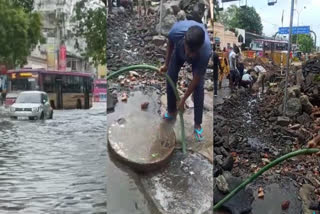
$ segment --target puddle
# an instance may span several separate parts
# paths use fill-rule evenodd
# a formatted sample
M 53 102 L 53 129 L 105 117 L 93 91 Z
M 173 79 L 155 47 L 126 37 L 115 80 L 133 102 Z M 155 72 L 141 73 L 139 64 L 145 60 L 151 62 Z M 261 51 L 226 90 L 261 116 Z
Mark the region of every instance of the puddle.
M 252 204 L 252 213 L 255 214 L 300 214 L 302 209 L 301 202 L 298 198 L 298 188 L 294 186 L 291 182 L 282 182 L 281 186 L 278 184 L 274 183 L 264 187 L 263 186 L 265 195 L 263 200 L 257 198 L 257 191 L 254 191 L 255 195 L 255 200 Z M 284 211 L 281 207 L 282 202 L 287 200 L 291 202 L 288 209 Z
M 143 168 L 147 170 L 152 168 L 169 158 L 175 146 L 175 134 L 172 125 L 161 121 L 160 116 L 142 111 L 138 111 L 126 117 L 121 119 L 111 125 L 108 131 L 108 137 L 110 148 L 124 161 L 139 168 Z
M 110 156 L 108 152 L 107 169 L 107 202 L 108 200 L 107 209 L 107 213 L 118 214 L 130 213 L 131 214 L 152 214 L 157 213 L 151 201 L 142 190 L 141 185 L 137 182 L 138 178 L 137 174 Z M 160 107 L 158 103 L 159 97 L 154 89 L 151 89 L 146 92 L 141 90 L 131 92 L 127 102 L 122 102 L 120 99 L 117 103 L 113 112 L 107 114 L 107 126 L 110 127 L 113 122 L 121 118 L 126 118 L 135 112 L 141 112 L 141 104 L 145 102 L 149 102 L 148 109 L 145 111 L 151 114 L 157 114 Z

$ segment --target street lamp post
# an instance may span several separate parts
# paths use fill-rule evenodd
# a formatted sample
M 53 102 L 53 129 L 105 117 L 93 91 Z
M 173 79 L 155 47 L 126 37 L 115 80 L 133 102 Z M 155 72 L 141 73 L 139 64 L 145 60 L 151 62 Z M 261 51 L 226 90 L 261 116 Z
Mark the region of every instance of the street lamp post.
M 285 88 L 285 93 L 283 107 L 283 112 L 284 116 L 286 114 L 287 104 L 287 95 L 288 79 L 288 75 L 290 66 L 289 64 L 290 60 L 290 56 L 292 43 L 292 27 L 293 23 L 294 5 L 294 0 L 291 0 L 291 9 L 290 20 L 289 37 L 288 51 L 287 56 L 287 67 L 286 71 Z
M 303 7 L 302 10 L 300 11 L 296 10 L 298 9 L 294 9 L 297 13 L 298 16 L 297 19 L 298 17 L 297 22 L 297 27 L 299 27 L 299 25 L 300 13 L 304 10 L 303 9 L 304 9 L 306 9 L 305 5 L 304 8 Z M 298 45 L 299 34 L 298 33 L 296 40 L 296 44 Z

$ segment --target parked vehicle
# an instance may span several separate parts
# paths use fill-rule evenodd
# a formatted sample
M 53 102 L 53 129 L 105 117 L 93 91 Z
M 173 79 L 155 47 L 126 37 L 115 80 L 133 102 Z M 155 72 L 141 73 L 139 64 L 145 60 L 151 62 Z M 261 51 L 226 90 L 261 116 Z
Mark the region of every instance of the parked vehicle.
M 14 104 L 15 101 L 20 92 L 9 92 L 8 94 L 7 92 L 4 102 L 4 107 L 7 109 L 8 108 L 13 104 Z
M 10 117 L 14 119 L 16 119 L 19 117 L 26 117 L 30 119 L 30 120 L 39 119 L 52 119 L 53 117 L 53 110 L 51 106 L 50 105 L 48 96 L 46 92 L 40 91 L 24 91 L 19 94 L 14 104 L 11 105 L 10 110 Z
M 94 81 L 94 91 L 93 89 L 94 102 L 106 102 L 107 86 L 107 80 L 105 79 L 98 79 Z

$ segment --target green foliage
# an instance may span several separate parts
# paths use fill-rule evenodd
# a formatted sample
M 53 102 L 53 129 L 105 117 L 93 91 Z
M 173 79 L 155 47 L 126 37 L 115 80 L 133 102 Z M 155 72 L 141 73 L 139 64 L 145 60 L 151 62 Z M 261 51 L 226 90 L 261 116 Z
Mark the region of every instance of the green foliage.
M 247 31 L 258 34 L 262 34 L 263 28 L 263 27 L 260 16 L 256 11 L 254 7 L 238 7 L 235 5 L 231 5 L 225 12 L 221 12 L 220 14 L 219 21 L 228 29 L 232 29 L 237 28 L 244 29 Z
M 214 21 L 217 21 L 219 19 L 220 11 L 219 1 L 217 0 L 213 0 L 214 2 Z
M 36 46 L 38 42 L 43 40 L 41 33 L 42 24 L 40 14 L 36 13 L 26 12 L 25 8 L 20 7 L 15 4 L 11 1 L 7 0 L 0 0 L 0 48 L 0 62 L 6 64 L 8 68 L 13 68 L 19 65 L 21 66 L 25 64 L 27 60 L 27 56 L 29 56 L 31 52 Z
M 94 4 L 95 0 L 81 0 L 76 3 L 75 10 L 76 12 L 73 20 L 75 24 L 74 31 L 76 37 L 80 37 L 85 39 L 87 46 L 85 51 L 83 55 L 88 58 L 92 58 L 95 65 L 101 64 L 104 65 L 106 64 L 106 8 L 102 6 L 93 8 L 94 7 L 88 7 L 88 4 Z
M 33 10 L 34 0 L 12 0 L 13 5 L 17 7 L 21 7 L 24 8 L 25 12 L 29 13 Z
M 310 53 L 314 48 L 314 42 L 311 36 L 312 35 L 299 35 L 298 38 L 298 42 L 300 50 L 301 51 L 304 53 Z

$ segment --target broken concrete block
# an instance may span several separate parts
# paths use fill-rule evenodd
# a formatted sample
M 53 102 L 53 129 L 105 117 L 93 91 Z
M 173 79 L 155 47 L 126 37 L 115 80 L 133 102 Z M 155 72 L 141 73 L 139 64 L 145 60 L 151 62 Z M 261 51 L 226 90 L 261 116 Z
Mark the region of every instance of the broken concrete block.
M 148 108 L 149 102 L 145 102 L 141 104 L 141 109 L 144 110 Z
M 300 98 L 300 101 L 302 105 L 302 109 L 304 113 L 305 112 L 309 114 L 313 113 L 312 112 L 313 106 L 309 100 L 308 96 L 304 95 L 303 94 Z
M 290 98 L 287 102 L 287 108 L 286 115 L 290 117 L 292 117 L 300 115 L 302 112 L 302 107 L 301 102 L 299 98 Z
M 290 118 L 283 116 L 279 116 L 277 119 L 277 125 L 284 126 L 288 126 L 290 123 Z
M 293 86 L 288 88 L 288 97 L 290 98 L 294 98 L 299 97 L 301 93 L 301 89 L 300 86 L 296 85 Z
M 152 38 L 152 43 L 156 46 L 160 47 L 164 45 L 166 42 L 166 38 L 165 36 L 157 35 Z
M 229 191 L 229 186 L 226 179 L 223 175 L 221 175 L 217 177 L 216 180 L 217 188 L 222 192 L 226 194 L 229 193 L 230 189 Z
M 281 208 L 282 206 L 282 210 L 287 210 L 289 207 L 290 203 L 291 202 L 287 200 L 283 202 L 282 201 Z

